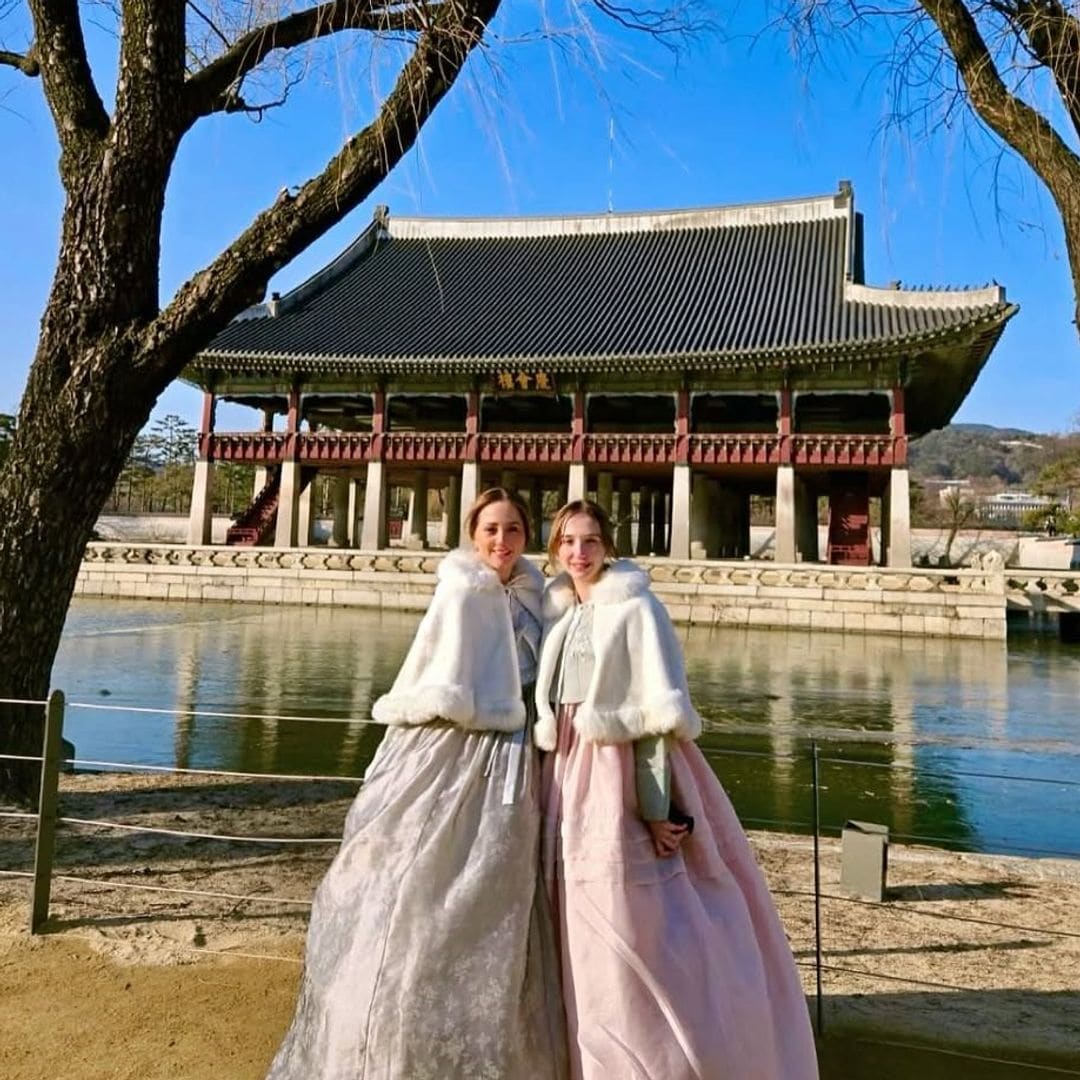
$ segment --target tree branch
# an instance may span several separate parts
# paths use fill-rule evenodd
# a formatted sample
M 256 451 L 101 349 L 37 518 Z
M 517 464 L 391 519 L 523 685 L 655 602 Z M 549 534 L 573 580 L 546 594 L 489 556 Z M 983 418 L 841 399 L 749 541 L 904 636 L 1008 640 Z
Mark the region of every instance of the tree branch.
M 31 47 L 25 54 L 17 53 L 5 50 L 0 50 L 0 65 L 9 66 L 16 68 L 29 77 L 37 77 L 40 73 L 40 66 L 35 48 Z
M 172 154 L 183 130 L 179 103 L 184 84 L 185 28 L 185 0 L 123 0 L 119 72 L 116 91 L 115 122 L 120 144 L 140 147 L 139 154 L 146 155 L 150 150 L 164 149 L 171 164 Z
M 109 119 L 95 85 L 87 57 L 77 0 L 28 0 L 35 31 L 35 53 L 43 81 L 46 98 L 53 116 L 62 147 L 69 148 L 73 139 L 89 136 L 99 141 L 109 129 Z
M 382 32 L 422 32 L 435 24 L 452 3 L 401 3 L 396 0 L 387 3 L 376 0 L 329 0 L 325 3 L 295 13 L 247 32 L 236 40 L 227 51 L 188 79 L 186 90 L 189 125 L 202 116 L 221 111 L 242 111 L 247 107 L 240 97 L 239 88 L 245 76 L 261 64 L 270 54 L 346 30 Z
M 1021 0 L 1015 6 L 1015 11 L 1009 18 L 1025 35 L 1036 60 L 1051 72 L 1076 133 L 1080 135 L 1080 21 L 1056 0 L 1044 0 L 1040 3 Z
M 999 73 L 972 15 L 960 0 L 920 0 L 921 5 L 937 26 L 955 60 L 973 108 L 981 119 L 1028 162 L 1051 191 L 1063 212 L 1073 204 L 1080 193 L 1064 190 L 1066 177 L 1074 186 L 1080 182 L 1080 162 L 1045 116 L 1009 91 Z
M 365 129 L 350 139 L 319 175 L 306 183 L 294 197 L 284 191 L 214 262 L 183 285 L 166 308 L 144 331 L 135 368 L 158 388 L 175 378 L 197 350 L 232 317 L 264 296 L 269 277 L 365 199 L 414 143 L 421 127 L 455 82 L 471 52 L 477 47 L 501 0 L 455 0 L 438 6 L 436 21 L 424 31 L 375 119 Z

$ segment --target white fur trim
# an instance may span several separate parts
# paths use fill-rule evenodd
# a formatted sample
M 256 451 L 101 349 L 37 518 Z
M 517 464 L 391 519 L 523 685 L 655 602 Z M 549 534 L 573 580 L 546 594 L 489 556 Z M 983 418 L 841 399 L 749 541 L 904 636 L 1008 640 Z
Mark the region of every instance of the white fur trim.
M 440 562 L 436 572 L 440 582 L 445 582 L 456 587 L 476 590 L 497 589 L 502 586 L 495 571 L 481 562 L 472 551 L 466 548 L 458 548 L 447 553 Z
M 643 728 L 649 735 L 662 734 L 673 734 L 684 740 L 694 740 L 700 735 L 702 726 L 701 719 L 685 692 L 680 689 L 673 689 L 646 701 L 641 710 Z
M 409 725 L 423 724 L 439 717 L 463 726 L 471 721 L 475 713 L 473 692 L 470 688 L 459 685 L 426 685 L 405 694 L 391 692 L 379 698 L 372 707 L 372 716 L 378 723 Z
M 533 729 L 533 737 L 536 747 L 543 751 L 554 751 L 557 745 L 557 723 L 553 710 L 545 702 L 542 706 L 538 701 L 537 717 Z

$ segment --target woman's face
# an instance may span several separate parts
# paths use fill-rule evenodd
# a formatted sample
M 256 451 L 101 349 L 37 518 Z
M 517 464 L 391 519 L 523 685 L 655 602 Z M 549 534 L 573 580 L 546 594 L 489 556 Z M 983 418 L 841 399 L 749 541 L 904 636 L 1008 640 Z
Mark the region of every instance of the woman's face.
M 590 514 L 582 512 L 569 517 L 563 528 L 558 547 L 559 559 L 575 584 L 590 585 L 598 579 L 603 569 L 606 552 L 599 524 Z
M 503 583 L 509 581 L 515 563 L 524 551 L 526 543 L 525 527 L 518 510 L 511 502 L 499 501 L 487 505 L 478 516 L 472 539 L 475 551 L 480 560 L 496 572 Z

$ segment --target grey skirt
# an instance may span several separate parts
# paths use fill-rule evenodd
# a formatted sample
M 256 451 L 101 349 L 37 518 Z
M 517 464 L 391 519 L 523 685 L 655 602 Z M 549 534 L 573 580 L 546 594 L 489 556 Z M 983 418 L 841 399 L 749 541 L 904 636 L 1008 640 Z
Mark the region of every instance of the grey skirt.
M 270 1069 L 268 1080 L 480 1080 L 563 1080 L 567 1076 L 565 1027 L 551 917 L 538 873 L 539 789 L 536 754 L 524 733 L 467 732 L 445 723 L 388 729 L 347 817 L 341 848 L 316 893 L 309 927 L 304 975 L 295 1017 Z

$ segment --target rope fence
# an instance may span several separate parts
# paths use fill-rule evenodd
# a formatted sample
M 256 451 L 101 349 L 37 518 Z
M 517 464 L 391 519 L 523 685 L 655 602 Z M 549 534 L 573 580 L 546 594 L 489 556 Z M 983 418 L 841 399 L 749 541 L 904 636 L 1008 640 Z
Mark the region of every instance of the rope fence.
M 311 909 L 311 899 L 152 884 L 52 872 L 57 826 L 172 837 L 183 840 L 290 847 L 340 845 L 340 837 L 260 836 L 188 830 L 61 814 L 58 807 L 60 767 L 278 782 L 361 783 L 360 776 L 272 773 L 156 765 L 90 758 L 62 758 L 63 717 L 67 708 L 152 715 L 255 721 L 370 725 L 374 720 L 171 709 L 80 702 L 65 704 L 63 692 L 55 691 L 47 701 L 0 699 L 0 704 L 40 706 L 46 711 L 42 754 L 0 754 L 0 759 L 41 765 L 39 812 L 0 811 L 0 819 L 37 822 L 33 871 L 0 869 L 0 877 L 32 881 L 31 933 L 40 933 L 47 923 L 53 883 L 95 895 L 101 890 L 126 890 L 252 904 Z M 765 759 L 809 766 L 810 820 L 743 816 L 744 824 L 813 833 L 814 889 L 775 889 L 775 894 L 814 900 L 814 959 L 797 963 L 815 972 L 817 1030 L 824 1032 L 824 975 L 848 975 L 951 992 L 977 992 L 979 988 L 930 979 L 911 978 L 899 973 L 831 964 L 823 940 L 822 904 L 856 904 L 890 919 L 921 919 L 947 921 L 1059 939 L 1080 939 L 1080 932 L 1033 926 L 827 892 L 822 888 L 819 837 L 842 834 L 844 825 L 822 822 L 820 806 L 821 791 L 828 789 L 819 776 L 823 766 L 917 771 L 922 776 L 978 778 L 1001 782 L 1080 787 L 1080 781 L 969 770 L 941 773 L 911 765 L 821 754 L 816 740 L 810 740 L 809 755 L 708 747 L 703 753 L 712 760 L 728 757 Z M 999 850 L 1080 859 L 1080 851 L 998 844 Z M 965 839 L 892 832 L 889 838 L 928 844 L 963 845 Z M 999 1059 L 963 1054 L 972 1060 L 995 1061 Z M 1050 1069 L 1068 1076 L 1080 1073 Z

